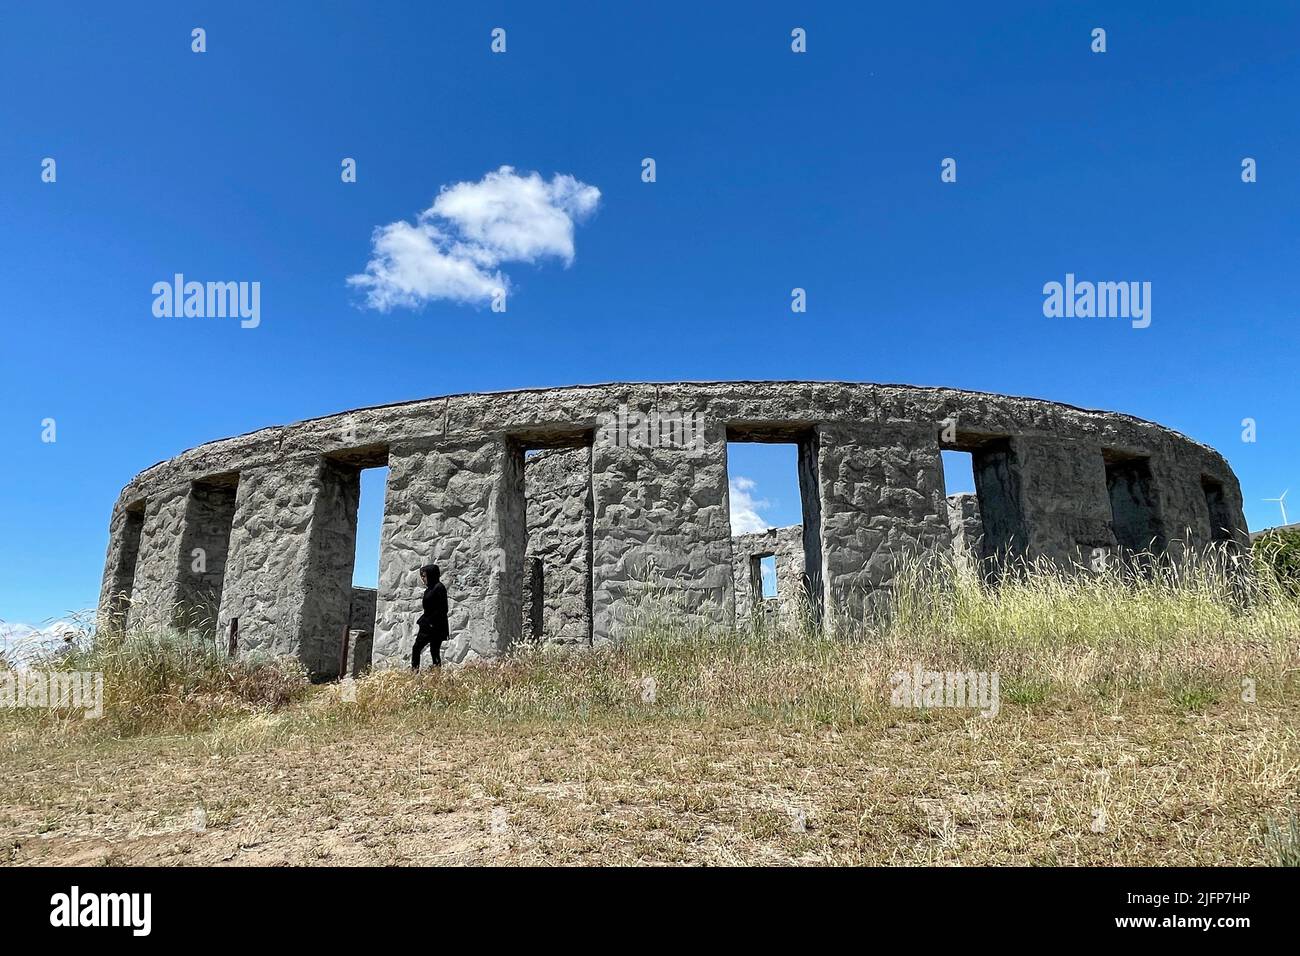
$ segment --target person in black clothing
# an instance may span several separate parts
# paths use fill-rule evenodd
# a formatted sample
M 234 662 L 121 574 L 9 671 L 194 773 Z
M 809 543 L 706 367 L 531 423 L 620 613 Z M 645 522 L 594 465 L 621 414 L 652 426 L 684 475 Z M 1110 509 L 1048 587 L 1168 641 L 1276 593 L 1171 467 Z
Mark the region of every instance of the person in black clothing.
M 440 659 L 441 643 L 449 637 L 447 592 L 440 580 L 440 570 L 436 564 L 428 564 L 420 568 L 420 576 L 425 585 L 422 601 L 423 614 L 417 620 L 418 631 L 412 654 L 412 669 L 418 672 L 422 653 L 426 645 L 430 647 L 433 665 L 438 668 L 441 663 Z

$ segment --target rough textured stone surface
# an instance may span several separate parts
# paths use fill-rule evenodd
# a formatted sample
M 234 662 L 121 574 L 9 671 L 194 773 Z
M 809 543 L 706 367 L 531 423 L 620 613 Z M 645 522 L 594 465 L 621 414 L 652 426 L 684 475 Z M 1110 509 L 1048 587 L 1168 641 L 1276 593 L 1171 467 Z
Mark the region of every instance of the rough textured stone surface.
M 321 462 L 314 490 L 313 515 L 308 538 L 308 564 L 300 628 L 300 653 L 309 670 L 320 676 L 338 676 L 340 654 L 345 632 L 350 626 L 350 606 L 360 488 L 360 470 L 352 466 L 327 459 Z
M 317 676 L 336 676 L 343 631 L 348 622 L 360 472 L 319 457 L 308 460 L 256 467 L 240 474 L 218 622 L 219 634 L 229 634 L 231 619 L 239 619 L 239 648 L 299 656 L 308 669 Z
M 1166 537 L 1160 501 L 1153 486 L 1149 463 L 1146 459 L 1119 458 L 1108 462 L 1105 468 L 1112 531 L 1120 548 L 1126 552 L 1155 553 L 1165 550 Z
M 524 636 L 529 640 L 547 643 L 586 645 L 591 644 L 591 604 L 592 518 L 590 448 L 544 450 L 526 458 L 524 468 L 528 538 L 523 581 Z
M 1016 436 L 1013 442 L 1019 464 L 1023 519 L 1027 529 L 1029 554 L 1048 559 L 1062 567 L 1089 563 L 1095 553 L 1114 553 L 1116 541 L 1110 522 L 1110 505 L 1101 448 L 1054 437 L 1053 436 Z
M 959 493 L 947 497 L 947 515 L 954 553 L 977 560 L 983 556 L 983 524 L 978 497 L 975 493 Z
M 999 439 L 981 444 L 972 451 L 974 477 L 982 518 L 981 560 L 992 572 L 1003 562 L 1023 558 L 1027 553 L 1029 536 L 1024 517 L 1020 464 L 1010 439 Z
M 522 452 L 500 437 L 463 444 L 416 442 L 393 446 L 389 454 L 389 472 L 382 529 L 379 588 L 374 648 L 375 666 L 399 666 L 408 659 L 415 639 L 423 589 L 418 571 L 424 563 L 438 563 L 448 595 L 451 639 L 443 649 L 443 661 L 458 662 L 493 658 L 522 635 L 522 579 L 524 543 Z
M 821 493 L 822 567 L 827 613 L 855 619 L 872 605 L 877 592 L 891 584 L 896 562 L 907 556 L 952 546 L 948 527 L 940 451 L 931 430 L 914 426 L 863 427 L 854 425 L 826 426 L 819 431 L 819 481 Z
M 805 541 L 802 524 L 733 536 L 733 577 L 736 599 L 736 624 L 743 627 L 751 621 L 754 609 L 758 608 L 767 616 L 783 616 L 797 610 L 808 593 L 808 583 L 805 572 Z M 960 493 L 947 497 L 946 513 L 954 551 L 980 559 L 983 531 L 978 499 L 974 493 Z M 765 557 L 775 557 L 777 592 L 775 597 L 763 598 L 760 562 Z
M 110 525 L 110 540 L 101 587 L 101 612 L 112 626 L 120 627 L 126 625 L 133 590 L 145 514 L 144 503 L 115 510 Z
M 715 418 L 706 418 L 699 442 L 691 448 L 652 448 L 597 439 L 592 446 L 593 542 L 593 645 L 619 640 L 625 634 L 627 615 L 640 605 L 667 608 L 686 624 L 731 623 L 734 612 L 725 424 Z M 648 417 L 651 413 L 685 415 L 701 411 L 705 403 L 699 400 L 663 401 L 657 388 L 649 387 L 624 395 L 608 408 L 626 407 Z
M 349 628 L 353 630 L 358 630 L 373 633 L 375 625 L 377 601 L 377 590 L 353 586 L 351 590 Z
M 689 620 L 730 623 L 736 612 L 726 473 L 727 440 L 797 442 L 807 571 L 824 612 L 853 614 L 889 583 L 895 558 L 910 551 L 949 544 L 952 538 L 939 455 L 941 446 L 971 451 L 983 516 L 985 554 L 1010 550 L 1071 565 L 1157 527 L 1173 557 L 1217 539 L 1248 545 L 1238 482 L 1221 455 L 1170 430 L 1132 417 L 1043 401 L 947 389 L 818 382 L 608 384 L 453 396 L 347 412 L 204 444 L 144 470 L 124 488 L 112 513 L 100 608 L 108 616 L 131 594 L 131 624 L 163 623 L 192 588 L 188 543 L 220 536 L 221 507 L 203 499 L 205 488 L 238 480 L 221 586 L 219 631 L 239 617 L 242 647 L 298 654 L 319 677 L 335 673 L 348 611 L 359 469 L 387 462 L 390 469 L 383 527 L 374 644 L 376 666 L 401 665 L 411 648 L 421 592 L 416 568 L 431 559 L 443 565 L 450 600 L 452 636 L 443 657 L 455 661 L 492 658 L 524 636 L 525 554 L 534 530 L 526 519 L 524 449 L 589 448 L 591 637 L 594 644 L 620 639 L 628 611 L 643 597 L 668 597 Z M 690 445 L 607 435 L 610 415 L 695 416 Z M 564 603 L 576 595 L 574 564 L 562 564 Z M 581 632 L 570 613 L 556 633 Z M 204 588 L 217 585 L 210 561 Z
M 136 566 L 128 625 L 134 627 L 152 627 L 170 625 L 177 610 L 182 574 L 182 539 L 189 487 L 173 488 L 150 499 L 146 505 Z
M 359 677 L 371 668 L 373 656 L 373 642 L 377 596 L 376 589 L 352 586 L 350 597 L 347 650 L 343 671 L 344 676 Z
M 209 634 L 215 633 L 237 494 L 236 483 L 232 480 L 225 482 L 196 483 L 191 487 L 186 507 L 181 546 L 181 574 L 177 589 L 178 605 L 176 619 L 183 624 Z
M 372 668 L 373 658 L 373 633 L 368 630 L 351 630 L 349 634 L 348 652 L 345 664 L 344 676 L 360 677 Z
M 744 627 L 752 623 L 756 611 L 765 616 L 797 615 L 806 594 L 804 543 L 802 524 L 733 536 L 732 540 L 734 588 L 737 626 Z M 776 581 L 776 597 L 765 599 L 763 595 L 760 561 L 769 556 L 775 559 Z

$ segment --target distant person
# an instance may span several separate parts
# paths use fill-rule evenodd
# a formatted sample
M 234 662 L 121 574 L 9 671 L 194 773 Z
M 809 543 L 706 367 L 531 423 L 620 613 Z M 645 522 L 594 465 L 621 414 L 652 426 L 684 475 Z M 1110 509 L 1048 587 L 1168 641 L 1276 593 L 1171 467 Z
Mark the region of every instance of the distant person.
M 449 638 L 448 611 L 448 601 L 445 587 L 440 581 L 440 568 L 435 564 L 427 564 L 420 568 L 420 576 L 425 588 L 422 599 L 423 612 L 417 621 L 418 631 L 412 654 L 412 671 L 419 671 L 421 654 L 426 646 L 430 647 L 433 666 L 441 667 L 440 655 L 442 642 Z

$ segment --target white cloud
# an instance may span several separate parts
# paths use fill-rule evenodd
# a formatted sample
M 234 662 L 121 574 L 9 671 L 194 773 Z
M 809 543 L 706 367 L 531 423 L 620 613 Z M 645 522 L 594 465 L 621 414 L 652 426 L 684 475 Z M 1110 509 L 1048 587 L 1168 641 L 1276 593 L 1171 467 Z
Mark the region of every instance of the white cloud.
M 548 182 L 535 172 L 519 176 L 512 167 L 504 166 L 475 182 L 462 182 L 443 187 L 431 206 L 418 215 L 416 223 L 400 221 L 377 227 L 372 234 L 372 254 L 363 274 L 349 276 L 348 284 L 365 292 L 367 306 L 385 312 L 396 307 L 414 308 L 436 299 L 467 303 L 488 303 L 498 290 L 509 290 L 509 278 L 498 269 L 499 264 L 511 262 L 534 263 L 545 258 L 558 258 L 567 266 L 574 261 L 574 226 L 596 211 L 601 191 L 566 174 L 555 174 Z
M 477 302 L 489 300 L 497 289 L 508 289 L 508 282 L 502 274 L 486 272 L 467 256 L 454 254 L 437 228 L 427 224 L 415 225 L 401 221 L 376 228 L 372 238 L 372 256 L 364 274 L 349 277 L 348 284 L 365 289 L 367 305 L 384 312 L 396 307 L 413 308 L 433 299 L 447 299 L 459 302 Z
M 491 258 L 485 260 L 490 266 L 498 261 L 532 261 L 545 256 L 555 256 L 570 264 L 574 257 L 574 222 L 583 220 L 595 210 L 600 197 L 599 189 L 580 182 L 570 175 L 556 174 L 548 184 L 536 172 L 520 177 L 509 167 L 503 167 L 476 183 L 463 182 L 442 190 L 431 208 L 420 217 L 423 221 L 437 216 L 453 224 L 463 239 Z
M 773 526 L 757 513 L 761 510 L 765 510 L 771 506 L 766 499 L 755 499 L 752 494 L 757 485 L 753 480 L 740 476 L 729 480 L 730 520 L 733 535 L 766 530 Z

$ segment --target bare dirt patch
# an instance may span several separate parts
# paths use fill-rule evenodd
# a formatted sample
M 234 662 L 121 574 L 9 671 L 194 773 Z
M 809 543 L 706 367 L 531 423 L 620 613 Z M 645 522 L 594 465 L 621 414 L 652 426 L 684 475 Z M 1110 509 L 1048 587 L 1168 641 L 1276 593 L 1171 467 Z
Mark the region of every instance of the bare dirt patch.
M 1130 702 L 1105 714 L 1090 706 L 1005 711 L 992 721 L 953 712 L 888 712 L 879 721 L 842 730 L 798 728 L 771 722 L 669 720 L 475 723 L 409 713 L 355 726 L 337 722 L 314 726 L 300 714 L 242 720 L 199 735 L 107 741 L 78 737 L 35 745 L 18 732 L 9 735 L 0 816 L 2 858 L 15 865 L 644 864 L 1253 864 L 1263 862 L 1258 825 L 1296 803 L 1300 763 L 1296 706 L 1225 705 L 1208 714 L 1185 714 L 1160 701 Z

